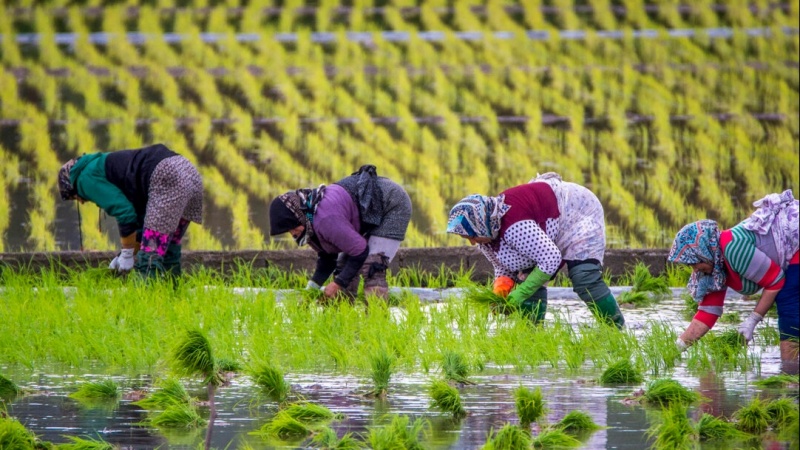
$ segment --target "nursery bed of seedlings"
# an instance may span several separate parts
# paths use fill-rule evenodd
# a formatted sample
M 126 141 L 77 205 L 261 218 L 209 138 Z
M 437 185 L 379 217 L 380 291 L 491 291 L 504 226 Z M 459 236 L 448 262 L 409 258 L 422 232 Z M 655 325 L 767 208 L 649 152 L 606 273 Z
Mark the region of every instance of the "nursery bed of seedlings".
M 622 331 L 596 323 L 584 304 L 565 287 L 551 289 L 545 323 L 535 326 L 519 314 L 495 314 L 474 296 L 483 286 L 461 279 L 454 288 L 394 288 L 390 304 L 377 300 L 321 306 L 291 278 L 239 287 L 210 276 L 193 275 L 178 283 L 134 283 L 87 271 L 64 279 L 48 272 L 38 277 L 3 272 L 0 345 L 0 421 L 16 421 L 41 440 L 64 446 L 76 438 L 101 442 L 128 449 L 239 448 L 342 448 L 320 439 L 333 429 L 335 440 L 347 436 L 372 448 L 387 448 L 390 430 L 405 429 L 405 448 L 455 449 L 460 448 L 507 448 L 502 433 L 517 432 L 523 422 L 531 433 L 518 436 L 525 445 L 549 446 L 554 436 L 580 448 L 667 448 L 667 439 L 698 443 L 702 449 L 731 445 L 797 447 L 797 377 L 777 377 L 781 371 L 775 317 L 768 316 L 749 347 L 730 345 L 725 338 L 735 325 L 721 322 L 708 337 L 681 355 L 674 347 L 675 338 L 692 317 L 692 310 L 679 289 L 653 296 L 644 306 L 624 305 L 626 328 Z M 207 341 L 207 353 L 195 351 L 213 372 L 193 372 L 176 361 L 176 349 L 189 333 Z M 708 442 L 699 425 L 705 413 L 738 427 L 764 412 L 747 433 Z M 141 402 L 164 390 L 166 379 L 185 387 L 187 399 L 180 421 L 167 413 L 169 406 Z M 333 414 L 322 422 L 305 422 L 283 417 L 299 402 L 326 408 Z M 600 428 L 593 431 L 562 433 L 564 417 L 579 410 Z M 753 308 L 753 301 L 730 294 L 725 310 L 731 322 Z M 215 385 L 213 432 L 208 443 L 209 385 Z M 672 393 L 659 382 L 672 380 L 689 394 Z M 536 414 L 526 413 L 520 396 L 531 399 Z M 614 287 L 618 297 L 633 287 Z M 630 371 L 621 383 L 614 382 L 622 371 Z M 782 423 L 772 416 L 785 407 Z M 10 384 L 17 388 L 12 394 L 2 386 Z

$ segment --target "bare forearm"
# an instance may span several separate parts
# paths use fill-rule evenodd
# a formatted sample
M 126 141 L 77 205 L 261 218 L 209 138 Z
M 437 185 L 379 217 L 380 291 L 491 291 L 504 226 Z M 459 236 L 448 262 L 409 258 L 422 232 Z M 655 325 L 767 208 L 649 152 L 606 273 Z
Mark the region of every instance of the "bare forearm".
M 774 303 L 776 297 L 780 290 L 763 290 L 762 294 L 754 310 L 757 313 L 763 317 L 765 316 Z
M 680 337 L 681 340 L 688 345 L 689 345 L 703 337 L 710 329 L 708 326 L 697 320 L 693 320 L 690 324 Z

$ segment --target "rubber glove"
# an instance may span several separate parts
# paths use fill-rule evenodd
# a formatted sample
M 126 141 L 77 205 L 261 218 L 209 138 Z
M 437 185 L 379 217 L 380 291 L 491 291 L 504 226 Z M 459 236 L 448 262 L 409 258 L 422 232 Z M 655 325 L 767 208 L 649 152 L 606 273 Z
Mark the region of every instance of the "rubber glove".
M 743 336 L 748 343 L 753 339 L 753 335 L 754 329 L 758 323 L 763 320 L 763 316 L 755 312 L 751 312 L 747 319 L 744 320 L 739 326 L 737 331 Z
M 519 307 L 523 302 L 529 298 L 551 278 L 551 274 L 550 276 L 537 267 L 527 276 L 524 282 L 518 284 L 508 296 L 508 301 L 512 306 Z
M 317 290 L 321 289 L 321 286 L 313 281 L 314 280 L 309 280 L 306 286 L 306 289 L 312 289 Z
M 493 285 L 493 293 L 504 298 L 508 296 L 512 289 L 514 288 L 515 282 L 512 278 L 505 276 L 500 276 L 495 279 Z
M 679 337 L 678 337 L 676 341 L 676 345 L 680 352 L 684 352 L 689 346 L 688 344 Z
M 125 248 L 110 262 L 109 268 L 118 272 L 126 272 L 132 270 L 134 263 L 134 248 Z

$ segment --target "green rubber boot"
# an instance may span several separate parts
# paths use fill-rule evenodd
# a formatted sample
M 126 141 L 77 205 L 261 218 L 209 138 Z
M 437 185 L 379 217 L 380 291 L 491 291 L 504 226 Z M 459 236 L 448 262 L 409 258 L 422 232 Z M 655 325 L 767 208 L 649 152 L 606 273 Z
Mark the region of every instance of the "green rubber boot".
M 181 262 L 181 244 L 170 244 L 163 258 L 163 265 L 166 271 L 166 273 L 174 277 L 180 277 L 182 273 Z
M 531 320 L 535 325 L 543 321 L 546 313 L 547 305 L 547 290 L 545 287 L 541 287 L 530 297 L 521 304 L 519 308 L 523 315 Z
M 587 304 L 595 316 L 609 324 L 614 324 L 619 329 L 623 328 L 624 324 L 624 317 L 613 295 L 609 293 L 605 296 L 593 302 L 587 302 Z
M 148 252 L 140 251 L 137 255 L 135 265 L 134 263 L 134 268 L 140 275 L 143 279 L 150 279 L 159 277 L 165 275 L 164 258 L 153 252 Z

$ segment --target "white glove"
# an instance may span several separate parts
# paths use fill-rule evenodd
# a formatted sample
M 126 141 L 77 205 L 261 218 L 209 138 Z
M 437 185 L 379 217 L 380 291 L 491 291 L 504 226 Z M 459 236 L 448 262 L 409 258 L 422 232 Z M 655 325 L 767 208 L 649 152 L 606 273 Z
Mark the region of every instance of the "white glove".
M 309 280 L 306 286 L 306 289 L 321 289 L 321 286 L 316 283 L 312 280 Z
M 688 344 L 679 337 L 678 337 L 676 341 L 676 345 L 678 349 L 682 352 L 684 352 L 689 346 Z
M 109 266 L 109 268 L 118 272 L 127 272 L 133 269 L 134 263 L 134 249 L 122 249 L 119 255 L 112 260 Z
M 744 336 L 747 342 L 749 342 L 753 339 L 753 335 L 754 329 L 758 323 L 763 320 L 763 316 L 755 312 L 751 312 L 747 319 L 744 320 L 739 326 L 737 331 Z

